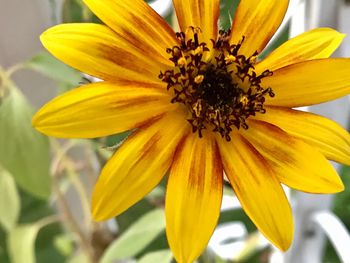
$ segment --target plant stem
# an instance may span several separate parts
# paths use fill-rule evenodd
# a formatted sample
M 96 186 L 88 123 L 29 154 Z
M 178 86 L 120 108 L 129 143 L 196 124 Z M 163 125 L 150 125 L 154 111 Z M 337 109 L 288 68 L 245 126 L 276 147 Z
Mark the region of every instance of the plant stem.
M 53 142 L 54 147 L 57 153 L 56 159 L 52 166 L 53 184 L 53 190 L 57 198 L 57 203 L 60 208 L 64 220 L 70 228 L 72 232 L 76 234 L 79 240 L 79 242 L 83 251 L 89 258 L 89 262 L 94 263 L 96 262 L 94 250 L 91 245 L 89 238 L 84 234 L 79 225 L 74 218 L 69 207 L 66 200 L 59 187 L 60 184 L 58 176 L 59 174 L 59 168 L 61 161 L 65 161 L 64 163 L 66 164 L 65 158 L 66 158 L 65 154 L 67 153 L 69 149 L 75 145 L 73 142 L 68 143 L 62 150 L 57 142 Z M 81 195 L 86 196 L 82 192 L 81 186 L 79 186 L 80 191 L 77 192 Z M 79 196 L 84 199 L 85 197 Z M 74 175 L 75 179 L 77 177 Z

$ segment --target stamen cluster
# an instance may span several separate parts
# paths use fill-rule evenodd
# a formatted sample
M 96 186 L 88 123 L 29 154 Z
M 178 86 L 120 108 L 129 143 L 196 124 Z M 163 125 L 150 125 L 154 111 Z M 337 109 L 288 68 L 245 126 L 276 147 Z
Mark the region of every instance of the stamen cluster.
M 228 141 L 232 140 L 230 134 L 234 127 L 238 128 L 249 129 L 246 120 L 249 116 L 253 116 L 257 113 L 265 113 L 264 104 L 266 95 L 274 98 L 274 94 L 271 88 L 262 88 L 261 81 L 264 77 L 271 76 L 272 72 L 267 70 L 258 76 L 254 70 L 254 66 L 258 53 L 256 52 L 247 58 L 243 55 L 239 54 L 239 50 L 244 40 L 244 37 L 239 43 L 231 45 L 228 40 L 231 32 L 220 31 L 217 41 L 212 40 L 210 49 L 206 43 L 198 41 L 201 33 L 200 29 L 191 27 L 185 32 L 175 33 L 180 44 L 166 50 L 170 55 L 170 59 L 174 64 L 174 68 L 160 73 L 159 78 L 163 81 L 167 83 L 167 89 L 172 90 L 174 94 L 171 103 L 179 102 L 185 105 L 189 111 L 189 116 L 188 120 L 192 127 L 193 132 L 198 132 L 199 137 L 202 137 L 202 129 L 211 129 L 215 132 L 217 132 Z

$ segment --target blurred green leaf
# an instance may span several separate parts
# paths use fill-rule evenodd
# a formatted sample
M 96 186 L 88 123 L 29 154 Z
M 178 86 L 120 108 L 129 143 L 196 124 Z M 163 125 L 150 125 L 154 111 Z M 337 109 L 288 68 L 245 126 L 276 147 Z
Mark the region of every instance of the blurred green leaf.
M 5 170 L 0 167 L 0 222 L 6 231 L 10 231 L 16 224 L 19 216 L 20 210 L 20 199 L 15 182 L 12 176 Z
M 289 26 L 286 26 L 283 31 L 282 31 L 279 33 L 274 41 L 268 45 L 268 48 L 264 49 L 262 53 L 259 55 L 259 59 L 261 60 L 263 59 L 273 51 L 276 49 L 289 39 Z
M 36 263 L 35 256 L 35 241 L 39 230 L 39 226 L 35 224 L 30 225 L 25 225 L 19 226 L 15 228 L 9 233 L 8 238 L 8 247 L 10 258 L 12 263 Z
M 54 238 L 62 234 L 62 229 L 59 223 L 51 224 L 40 230 L 38 235 L 36 239 L 35 246 L 36 263 L 60 263 L 65 262 L 64 257 L 54 246 Z M 31 224 L 38 221 L 40 222 L 41 219 L 51 217 L 57 213 L 48 200 L 43 200 L 36 197 L 26 192 L 19 189 L 21 200 L 21 216 L 20 214 L 19 224 Z M 0 257 L 0 262 L 10 262 L 1 260 L 7 260 Z
M 88 257 L 84 254 L 83 253 L 79 253 L 75 255 L 68 260 L 67 263 L 88 263 L 89 261 Z
M 136 262 L 138 263 L 155 263 L 153 262 L 162 263 L 170 263 L 172 260 L 172 253 L 171 251 L 166 249 L 167 250 L 161 250 L 153 252 L 151 252 L 145 255 Z
M 62 8 L 62 21 L 65 23 L 84 22 L 88 22 L 101 23 L 99 19 L 93 14 L 81 0 L 64 0 Z
M 83 20 L 82 5 L 76 0 L 64 0 L 62 7 L 62 21 L 65 23 L 81 22 Z
M 67 256 L 71 255 L 74 249 L 74 246 L 72 238 L 68 235 L 66 234 L 62 234 L 57 236 L 56 236 L 54 240 L 54 244 L 58 251 L 60 251 L 60 253 L 66 256 Z
M 150 212 L 149 212 L 143 216 L 139 219 L 133 224 L 115 241 L 108 247 L 106 251 L 101 260 L 101 263 L 110 263 L 114 260 L 123 259 L 132 257 L 136 255 L 141 251 L 149 244 L 164 230 L 165 226 L 164 214 L 164 210 L 160 209 L 156 209 Z
M 226 30 L 226 31 L 230 29 L 231 28 L 232 20 L 234 16 L 234 14 L 239 2 L 239 0 L 221 0 L 220 3 L 220 28 Z
M 350 201 L 349 203 L 350 197 L 350 166 L 344 166 L 341 173 L 342 180 L 346 189 L 342 192 L 338 193 L 334 195 L 334 199 L 333 208 L 334 212 L 344 224 L 350 232 Z M 327 240 L 324 258 L 324 262 L 336 263 L 340 262 L 339 258 L 332 244 Z
M 50 195 L 49 156 L 49 143 L 48 138 L 35 131 L 31 124 L 32 113 L 32 109 L 22 94 L 17 88 L 13 87 L 9 96 L 5 98 L 0 107 L 0 160 L 1 165 L 12 174 L 16 182 L 21 188 L 34 195 L 41 198 L 46 198 Z
M 27 68 L 31 69 L 40 73 L 47 77 L 67 85 L 71 86 L 78 86 L 82 79 L 81 73 L 70 67 L 61 62 L 48 53 L 46 52 L 40 52 L 24 64 Z

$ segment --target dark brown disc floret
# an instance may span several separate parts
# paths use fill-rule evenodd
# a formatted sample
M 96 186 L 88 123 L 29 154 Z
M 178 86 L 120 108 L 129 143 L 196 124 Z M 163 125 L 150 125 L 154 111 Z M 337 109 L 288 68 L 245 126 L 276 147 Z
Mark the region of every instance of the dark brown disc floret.
M 167 83 L 167 89 L 173 92 L 173 97 L 171 103 L 181 103 L 185 105 L 189 112 L 188 122 L 192 125 L 193 132 L 198 132 L 199 137 L 202 137 L 202 129 L 208 129 L 217 132 L 228 141 L 232 140 L 230 134 L 233 129 L 248 129 L 246 119 L 259 113 L 266 113 L 264 106 L 265 96 L 275 97 L 271 88 L 265 88 L 261 86 L 261 81 L 264 77 L 271 76 L 272 72 L 268 70 L 259 75 L 255 72 L 253 64 L 255 63 L 258 53 L 256 52 L 248 58 L 238 52 L 244 40 L 244 36 L 240 43 L 231 45 L 228 41 L 230 32 L 220 31 L 218 39 L 210 43 L 211 49 L 206 43 L 198 41 L 201 33 L 200 29 L 191 27 L 185 32 L 176 33 L 179 45 L 167 49 L 171 60 L 174 64 L 173 68 L 160 73 L 159 77 L 163 82 Z

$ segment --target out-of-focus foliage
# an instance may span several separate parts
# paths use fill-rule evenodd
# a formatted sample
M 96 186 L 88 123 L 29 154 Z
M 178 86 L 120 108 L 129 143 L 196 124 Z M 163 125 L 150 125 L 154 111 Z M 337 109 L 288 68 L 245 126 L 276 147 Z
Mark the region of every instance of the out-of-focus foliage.
M 100 20 L 85 6 L 81 0 L 65 0 L 63 1 L 62 10 L 62 21 L 66 23 L 81 22 L 93 22 L 100 23 Z
M 50 159 L 48 138 L 38 133 L 31 125 L 31 119 L 33 114 L 33 110 L 21 92 L 14 86 L 9 88 L 9 95 L 3 99 L 0 109 L 0 163 L 14 178 L 17 184 L 23 189 L 40 198 L 47 198 L 50 194 L 50 186 L 49 167 Z
M 158 250 L 160 251 L 151 252 L 142 257 L 138 260 L 138 263 L 152 263 L 156 262 L 169 263 L 172 261 L 172 254 L 170 250 Z
M 62 86 L 71 88 L 78 85 L 82 78 L 81 74 L 58 60 L 48 53 L 44 51 L 36 55 L 23 64 L 26 68 L 31 69 L 40 73 L 47 77 L 52 79 L 58 82 Z
M 11 231 L 17 223 L 19 215 L 20 209 L 20 199 L 15 181 L 11 175 L 5 170 L 0 167 L 0 223 L 6 232 Z
M 35 240 L 39 230 L 38 226 L 34 224 L 30 225 L 25 225 L 19 226 L 13 229 L 9 234 L 7 239 L 7 243 L 9 251 L 11 262 L 16 263 L 23 263 L 21 262 L 33 263 L 36 261 L 35 258 L 34 248 L 35 244 Z
M 148 213 L 143 216 L 135 222 L 117 239 L 109 246 L 101 260 L 101 263 L 111 263 L 117 260 L 131 258 L 137 255 L 159 235 L 165 228 L 164 211 L 161 209 L 155 209 Z
M 348 230 L 350 230 L 350 167 L 344 167 L 342 171 L 342 180 L 345 186 L 346 190 L 342 192 L 335 195 L 334 198 L 334 211 L 335 213 L 343 223 L 344 223 Z M 327 247 L 325 255 L 325 262 L 338 263 L 342 263 L 341 262 L 334 249 L 332 245 L 328 242 L 327 243 Z
M 239 0 L 221 0 L 220 11 L 220 21 L 219 25 L 221 29 L 228 30 L 230 29 L 232 23 L 233 17 L 234 19 L 234 14 L 239 2 Z

